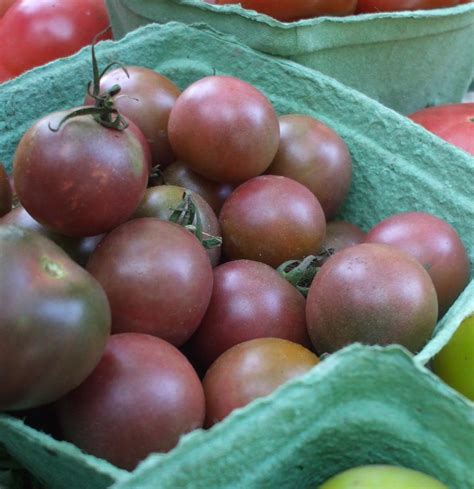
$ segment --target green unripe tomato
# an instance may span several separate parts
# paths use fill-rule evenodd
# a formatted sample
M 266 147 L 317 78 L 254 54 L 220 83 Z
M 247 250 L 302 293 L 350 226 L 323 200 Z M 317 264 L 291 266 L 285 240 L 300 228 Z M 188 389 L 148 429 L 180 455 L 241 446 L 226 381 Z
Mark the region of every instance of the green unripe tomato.
M 442 380 L 468 398 L 474 402 L 474 314 L 473 314 L 464 319 L 454 335 L 448 343 L 433 360 L 432 365 L 433 372 L 437 374 Z
M 448 489 L 448 487 L 431 477 L 415 470 L 400 467 L 384 465 L 373 465 L 371 466 L 364 466 L 350 469 L 333 477 L 320 486 L 319 489 L 354 489 L 358 488 L 371 489 Z

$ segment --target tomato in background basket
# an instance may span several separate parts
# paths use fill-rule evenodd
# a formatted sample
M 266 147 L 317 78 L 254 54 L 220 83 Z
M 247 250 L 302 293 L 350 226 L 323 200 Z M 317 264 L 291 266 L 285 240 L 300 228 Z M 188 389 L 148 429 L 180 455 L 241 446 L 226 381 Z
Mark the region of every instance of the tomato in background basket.
M 410 115 L 409 118 L 429 131 L 448 142 L 469 153 L 474 155 L 474 103 L 465 103 L 463 104 L 453 104 L 427 108 L 416 112 Z
M 270 16 L 281 21 L 288 22 L 295 21 L 301 19 L 322 16 L 343 16 L 353 14 L 356 8 L 357 0 L 203 0 L 207 3 L 219 5 L 230 4 L 240 4 L 244 8 L 256 11 Z
M 460 0 L 358 0 L 357 7 L 357 13 L 365 13 L 388 12 L 399 11 L 422 10 L 442 8 L 455 6 L 461 3 L 469 3 L 468 1 L 460 2 Z
M 27 70 L 61 57 L 69 56 L 92 42 L 95 36 L 106 29 L 109 24 L 109 19 L 104 0 L 17 0 L 4 15 L 0 22 L 0 57 L 6 71 L 16 76 Z M 100 39 L 111 39 L 111 32 L 101 35 Z

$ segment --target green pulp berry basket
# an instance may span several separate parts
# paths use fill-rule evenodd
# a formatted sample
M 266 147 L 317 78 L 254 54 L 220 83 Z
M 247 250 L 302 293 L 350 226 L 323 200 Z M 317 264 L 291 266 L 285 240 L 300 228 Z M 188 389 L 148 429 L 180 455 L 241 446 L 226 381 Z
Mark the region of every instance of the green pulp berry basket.
M 436 328 L 436 332 L 423 350 L 413 357 L 400 347 L 383 348 L 354 345 L 329 357 L 306 376 L 283 387 L 266 399 L 257 400 L 208 432 L 199 431 L 186 436 L 175 450 L 165 455 L 154 455 L 131 474 L 86 454 L 70 444 L 56 440 L 23 424 L 21 420 L 8 415 L 0 415 L 0 445 L 48 488 L 90 489 L 112 487 L 116 489 L 149 488 L 311 488 L 343 468 L 362 463 L 394 463 L 425 471 L 456 489 L 472 489 L 474 481 L 471 465 L 473 454 L 473 404 L 448 388 L 422 366 L 446 344 L 463 318 L 474 312 L 474 286 L 472 281 Z M 474 208 L 468 182 L 474 171 L 474 159 L 425 131 L 397 113 L 326 76 L 295 63 L 259 53 L 235 40 L 207 27 L 171 23 L 163 26 L 151 25 L 135 31 L 118 42 L 105 41 L 98 46 L 97 54 L 102 66 L 114 60 L 154 68 L 183 88 L 201 77 L 215 73 L 237 76 L 255 85 L 269 97 L 279 113 L 304 113 L 318 118 L 338 131 L 348 144 L 354 161 L 353 186 L 340 215 L 367 229 L 392 213 L 411 210 L 425 210 L 446 219 L 457 229 L 467 246 L 472 266 L 474 255 L 472 227 Z M 25 130 L 38 118 L 51 111 L 81 104 L 90 74 L 90 51 L 84 50 L 76 55 L 42 66 L 0 86 L 0 158 L 10 171 L 15 148 Z
M 201 0 L 107 0 L 115 36 L 120 36 L 140 26 L 153 22 L 162 23 L 177 21 L 189 24 L 205 23 L 220 31 L 234 36 L 254 49 L 279 57 L 287 58 L 328 75 L 402 113 L 407 114 L 428 106 L 461 101 L 471 82 L 474 70 L 474 3 L 457 7 L 424 11 L 375 14 L 342 17 L 324 17 L 289 23 L 283 23 L 252 11 L 242 9 L 239 5 L 218 6 L 205 3 Z

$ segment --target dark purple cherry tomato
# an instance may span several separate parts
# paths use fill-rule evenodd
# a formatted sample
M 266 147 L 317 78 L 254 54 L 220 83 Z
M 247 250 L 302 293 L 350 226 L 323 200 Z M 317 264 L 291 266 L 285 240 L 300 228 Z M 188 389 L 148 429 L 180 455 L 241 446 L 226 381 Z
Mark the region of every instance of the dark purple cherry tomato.
M 19 205 L 6 215 L 0 219 L 0 225 L 13 225 L 36 232 L 48 238 L 59 246 L 76 262 L 83 266 L 85 266 L 90 256 L 104 235 L 95 236 L 83 238 L 73 238 L 59 234 L 48 229 L 32 218 L 23 207 Z
M 279 386 L 306 373 L 319 363 L 319 359 L 315 354 L 298 344 L 278 338 L 264 338 L 243 342 L 226 351 L 215 361 L 206 374 L 203 381 L 204 392 L 206 401 L 206 426 L 209 427 L 223 419 L 235 409 L 246 405 L 255 399 L 269 395 Z
M 9 180 L 8 176 L 3 165 L 0 162 L 0 218 L 6 214 L 11 211 L 12 205 L 12 191 Z
M 197 374 L 182 353 L 164 340 L 144 334 L 129 333 L 110 336 L 104 355 L 98 366 L 85 382 L 58 403 L 59 420 L 65 437 L 86 452 L 107 460 L 118 467 L 131 470 L 148 455 L 154 452 L 166 452 L 174 448 L 181 436 L 202 426 L 205 414 L 205 405 L 203 389 Z
M 132 220 L 120 226 L 107 235 L 101 242 L 90 258 L 87 268 L 105 289 L 112 309 L 112 333 L 136 332 L 155 335 L 177 346 L 182 345 L 194 333 L 202 319 L 209 303 L 212 291 L 213 277 L 210 261 L 202 245 L 190 232 L 178 225 L 155 218 L 142 218 Z
M 178 99 L 170 114 L 168 130 L 171 145 L 177 156 L 193 170 L 207 178 L 219 182 L 242 182 L 263 173 L 271 163 L 277 151 L 279 142 L 279 128 L 277 115 L 269 100 L 259 91 L 251 85 L 236 78 L 224 76 L 209 76 L 197 81 L 188 87 Z
M 295 180 L 306 186 L 318 199 L 324 211 L 327 220 L 332 219 L 346 197 L 350 186 L 352 174 L 352 160 L 347 146 L 342 138 L 330 128 L 324 124 L 311 117 L 302 115 L 286 115 L 279 118 L 280 126 L 280 145 L 274 160 L 265 173 L 285 176 Z
M 164 220 L 170 220 L 173 213 L 183 202 L 183 197 L 186 191 L 190 195 L 201 222 L 202 228 L 202 232 L 207 234 L 203 238 L 220 237 L 220 228 L 218 220 L 214 212 L 204 199 L 198 195 L 182 187 L 170 185 L 162 185 L 148 188 L 142 201 L 131 218 L 154 217 Z M 219 265 L 221 254 L 221 246 L 206 250 L 213 267 Z
M 14 161 L 14 177 L 16 190 L 21 203 L 32 217 L 47 227 L 61 234 L 74 237 L 94 236 L 110 230 L 127 220 L 140 202 L 144 194 L 151 165 L 149 149 L 144 137 L 138 128 L 131 122 L 126 130 L 117 130 L 104 127 L 91 116 L 79 116 L 68 120 L 57 130 L 62 119 L 72 111 L 55 112 L 44 117 L 33 125 L 25 134 L 18 145 Z
M 420 262 L 429 274 L 437 291 L 440 316 L 446 312 L 469 282 L 470 272 L 469 259 L 465 248 L 459 236 L 452 226 L 445 221 L 430 214 L 419 212 L 409 212 L 395 215 L 388 218 L 376 225 L 367 235 L 366 242 L 392 245 L 410 254 Z
M 61 248 L 40 234 L 9 225 L 1 225 L 0 230 L 0 369 L 2 373 L 0 385 L 0 410 L 12 410 L 27 409 L 52 402 L 76 387 L 88 376 L 98 363 L 103 352 L 110 332 L 110 310 L 104 291 L 96 280 L 82 268 L 71 260 Z
M 351 223 L 343 221 L 333 221 L 326 224 L 326 236 L 323 245 L 323 249 L 332 249 L 335 253 L 350 246 L 361 244 L 366 239 L 366 233 L 357 226 Z
M 223 254 L 230 259 L 248 259 L 263 262 L 275 268 L 290 259 L 299 259 L 316 254 L 320 249 L 325 236 L 326 223 L 323 211 L 316 197 L 303 185 L 291 179 L 279 176 L 265 175 L 250 180 L 238 187 L 225 202 L 219 217 L 223 239 Z
M 214 269 L 214 283 L 211 301 L 201 324 L 187 346 L 191 358 L 201 367 L 207 368 L 217 357 L 236 344 L 253 339 L 265 337 L 278 337 L 308 346 L 310 342 L 307 334 L 305 316 L 305 299 L 298 291 L 270 267 L 262 263 L 246 260 L 238 260 L 220 265 Z
M 181 92 L 169 79 L 150 69 L 136 66 L 126 67 L 127 74 L 122 67 L 109 72 L 102 77 L 100 83 L 101 93 L 107 92 L 117 85 L 120 86 L 120 91 L 113 99 L 116 107 L 121 114 L 134 122 L 142 132 L 150 146 L 153 165 L 160 165 L 161 170 L 173 162 L 175 158 L 168 139 L 167 128 L 170 111 Z M 85 105 L 94 105 L 94 99 L 88 95 L 85 100 Z
M 176 161 L 166 168 L 163 173 L 163 177 L 166 184 L 180 186 L 193 191 L 197 194 L 204 198 L 218 216 L 223 204 L 235 188 L 233 184 L 214 182 L 203 177 L 197 173 L 192 171 L 187 165 L 180 161 Z
M 306 314 L 308 329 L 313 345 L 318 353 L 333 352 L 355 342 L 384 345 L 401 344 L 414 353 L 422 348 L 430 337 L 436 324 L 438 311 L 436 293 L 432 282 L 428 274 L 418 261 L 406 253 L 392 246 L 376 244 L 359 244 L 340 251 L 329 259 L 322 267 L 311 285 L 307 299 Z

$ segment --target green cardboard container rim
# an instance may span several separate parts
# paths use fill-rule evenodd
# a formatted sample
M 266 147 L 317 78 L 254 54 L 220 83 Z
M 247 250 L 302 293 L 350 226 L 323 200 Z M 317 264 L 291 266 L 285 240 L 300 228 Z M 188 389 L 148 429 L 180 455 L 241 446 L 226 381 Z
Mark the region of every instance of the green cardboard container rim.
M 310 487 L 351 464 L 366 462 L 397 463 L 426 471 L 457 488 L 468 489 L 474 484 L 472 471 L 467 470 L 471 454 L 468 439 L 473 423 L 473 405 L 447 387 L 421 366 L 446 344 L 463 318 L 474 312 L 474 285 L 472 281 L 437 327 L 435 335 L 414 358 L 398 346 L 388 348 L 353 346 L 333 355 L 305 377 L 240 410 L 209 432 L 197 432 L 185 437 L 178 447 L 167 455 L 153 456 L 132 475 L 83 453 L 75 447 L 25 426 L 21 421 L 7 415 L 0 415 L 0 442 L 8 453 L 49 488 L 104 488 L 116 483 L 116 488 L 221 488 Z M 472 265 L 474 258 L 472 227 L 474 207 L 468 181 L 474 170 L 474 159 L 425 131 L 397 113 L 326 76 L 298 64 L 259 53 L 208 27 L 171 23 L 163 26 L 151 25 L 129 34 L 121 41 L 100 43 L 96 52 L 102 65 L 114 60 L 153 68 L 172 79 L 181 88 L 213 72 L 240 77 L 259 88 L 270 98 L 278 113 L 307 113 L 330 125 L 346 140 L 354 160 L 353 186 L 340 215 L 367 229 L 392 213 L 420 209 L 443 217 L 457 229 L 466 244 Z M 10 170 L 15 148 L 25 130 L 44 113 L 81 104 L 90 74 L 89 50 L 85 49 L 73 56 L 42 66 L 0 86 L 0 158 Z M 239 475 L 242 467 L 246 468 L 245 476 Z
M 161 23 L 177 21 L 189 24 L 205 23 L 222 32 L 232 35 L 252 48 L 268 54 L 289 59 L 333 77 L 402 113 L 408 114 L 427 106 L 460 102 L 468 89 L 474 73 L 474 3 L 456 7 L 423 11 L 371 14 L 343 17 L 323 17 L 288 23 L 283 23 L 264 15 L 233 5 L 218 6 L 205 3 L 201 0 L 106 0 L 115 36 L 120 37 L 138 27 L 152 22 Z

